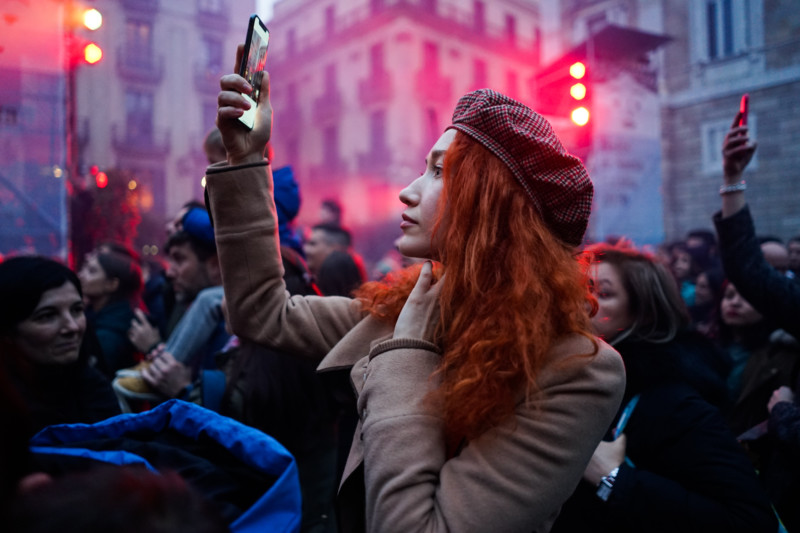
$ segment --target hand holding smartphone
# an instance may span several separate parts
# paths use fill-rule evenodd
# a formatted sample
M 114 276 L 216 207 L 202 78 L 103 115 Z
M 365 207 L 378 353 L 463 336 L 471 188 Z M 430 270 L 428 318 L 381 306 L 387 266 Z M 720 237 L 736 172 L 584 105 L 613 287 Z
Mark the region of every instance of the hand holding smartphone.
M 269 38 L 269 32 L 267 28 L 257 15 L 253 14 L 250 18 L 241 63 L 239 67 L 239 73 L 253 88 L 252 94 L 242 94 L 251 105 L 250 109 L 245 111 L 239 120 L 250 129 L 254 127 L 257 103 L 259 99 L 261 82 L 265 68 Z
M 741 98 L 740 105 L 740 111 L 741 115 L 739 121 L 739 126 L 747 126 L 749 107 L 749 94 L 745 93 Z

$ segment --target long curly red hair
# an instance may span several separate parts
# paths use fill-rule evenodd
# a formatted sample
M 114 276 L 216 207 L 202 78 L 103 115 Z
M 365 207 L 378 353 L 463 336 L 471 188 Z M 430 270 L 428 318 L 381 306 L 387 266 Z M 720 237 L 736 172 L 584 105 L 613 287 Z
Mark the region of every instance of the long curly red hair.
M 442 364 L 437 371 L 442 383 L 429 398 L 443 408 L 449 445 L 473 438 L 512 415 L 521 390 L 528 396 L 535 390 L 537 377 L 554 342 L 565 335 L 579 333 L 595 342 L 594 354 L 598 350 L 591 331 L 590 314 L 596 311 L 596 301 L 590 293 L 587 264 L 578 257 L 547 228 L 507 166 L 480 144 L 459 132 L 445 154 L 443 174 L 444 181 L 435 230 L 442 265 L 435 265 L 434 277 L 439 280 L 446 271 L 440 296 L 441 313 L 437 340 L 443 348 Z M 399 272 L 385 281 L 364 284 L 356 293 L 366 311 L 383 321 L 395 322 L 417 279 L 419 271 L 418 265 Z

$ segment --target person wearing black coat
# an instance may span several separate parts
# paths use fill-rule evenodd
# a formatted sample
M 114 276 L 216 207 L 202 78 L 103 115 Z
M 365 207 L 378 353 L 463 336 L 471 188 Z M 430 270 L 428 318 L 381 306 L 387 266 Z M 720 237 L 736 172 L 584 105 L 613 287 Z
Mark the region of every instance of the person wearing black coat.
M 89 365 L 90 354 L 85 345 L 86 320 L 80 281 L 70 269 L 52 260 L 40 257 L 14 257 L 0 264 L 0 293 L 5 298 L 0 307 L 0 361 L 6 376 L 27 410 L 28 430 L 31 435 L 48 425 L 66 423 L 93 423 L 121 413 L 109 381 L 96 369 Z
M 620 352 L 626 365 L 627 382 L 622 406 L 606 441 L 600 443 L 576 491 L 565 504 L 551 532 L 696 532 L 720 531 L 749 533 L 777 531 L 778 523 L 749 460 L 726 425 L 718 407 L 727 407 L 725 383 L 726 362 L 696 335 L 683 332 L 689 319 L 677 287 L 665 269 L 647 256 L 631 249 L 603 247 L 594 250 L 599 261 L 594 268 L 594 288 L 600 308 L 592 320 L 598 332 Z

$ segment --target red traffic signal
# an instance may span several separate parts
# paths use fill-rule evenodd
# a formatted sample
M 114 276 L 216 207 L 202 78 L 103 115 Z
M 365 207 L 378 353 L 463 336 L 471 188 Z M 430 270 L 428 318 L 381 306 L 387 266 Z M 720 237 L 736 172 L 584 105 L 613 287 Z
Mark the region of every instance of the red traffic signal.
M 96 186 L 101 189 L 106 187 L 108 184 L 108 177 L 106 173 L 100 171 L 98 165 L 94 165 L 90 167 L 90 173 L 95 179 Z
M 569 75 L 573 78 L 573 82 L 569 90 L 569 94 L 573 101 L 573 107 L 570 113 L 570 118 L 575 125 L 582 126 L 588 124 L 590 117 L 590 113 L 586 105 L 578 105 L 578 103 L 585 104 L 584 100 L 588 97 L 588 87 L 582 82 L 576 80 L 582 80 L 586 77 L 587 71 L 585 64 L 578 61 L 569 66 Z

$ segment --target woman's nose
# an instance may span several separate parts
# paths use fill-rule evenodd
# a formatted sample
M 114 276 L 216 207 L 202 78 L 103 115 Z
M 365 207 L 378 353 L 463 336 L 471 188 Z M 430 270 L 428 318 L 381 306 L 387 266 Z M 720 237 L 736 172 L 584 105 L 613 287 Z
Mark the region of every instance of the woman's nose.
M 415 205 L 419 202 L 419 194 L 415 186 L 419 178 L 415 180 L 401 191 L 399 195 L 401 202 L 405 204 L 410 206 Z

